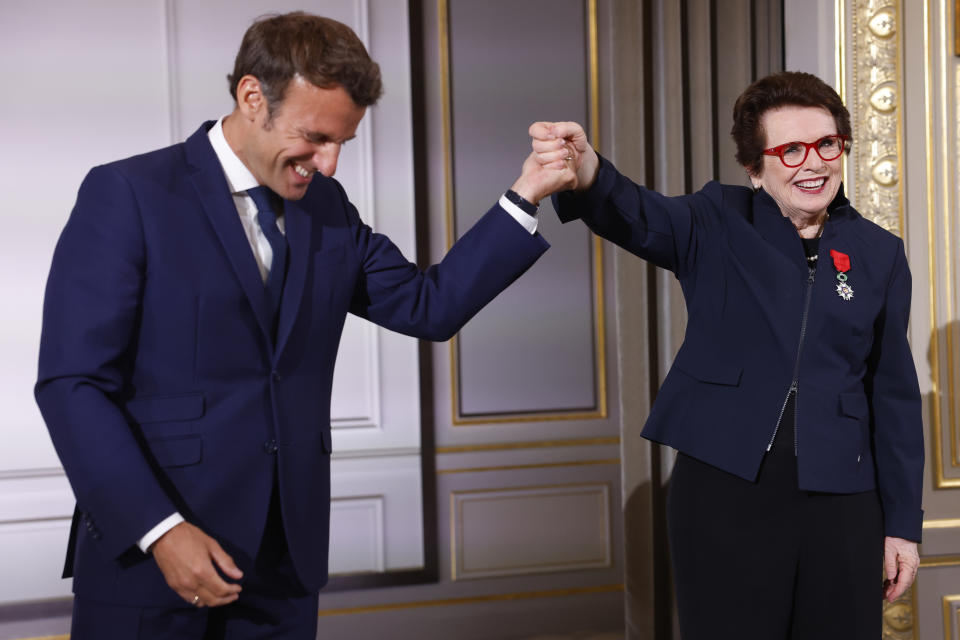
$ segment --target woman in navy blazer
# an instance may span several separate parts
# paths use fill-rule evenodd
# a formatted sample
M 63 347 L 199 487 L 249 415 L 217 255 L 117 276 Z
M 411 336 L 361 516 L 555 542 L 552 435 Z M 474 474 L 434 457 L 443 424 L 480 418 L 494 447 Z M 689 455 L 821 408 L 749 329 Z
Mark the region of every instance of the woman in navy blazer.
M 546 168 L 576 168 L 576 179 L 553 200 L 562 221 L 581 218 L 593 231 L 637 255 L 675 273 L 685 297 L 689 319 L 685 339 L 657 397 L 642 435 L 679 450 L 669 489 L 668 526 L 683 639 L 876 639 L 881 635 L 882 595 L 893 601 L 911 585 L 917 569 L 922 520 L 921 499 L 923 448 L 920 393 L 907 337 L 911 282 L 902 240 L 862 217 L 844 196 L 840 176 L 842 152 L 850 148 L 850 116 L 835 91 L 810 73 L 783 72 L 756 81 L 736 101 L 732 134 L 754 189 L 711 182 L 695 194 L 669 198 L 633 183 L 594 151 L 576 123 L 535 123 L 530 130 L 538 160 Z M 730 599 L 715 597 L 720 590 L 736 595 L 737 611 L 730 612 Z M 887 578 L 881 590 L 881 565 Z

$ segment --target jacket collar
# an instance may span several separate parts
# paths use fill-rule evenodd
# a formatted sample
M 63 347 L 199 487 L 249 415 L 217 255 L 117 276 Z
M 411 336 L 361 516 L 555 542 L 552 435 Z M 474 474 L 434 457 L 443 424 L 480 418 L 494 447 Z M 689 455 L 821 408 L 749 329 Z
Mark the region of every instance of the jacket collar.
M 806 263 L 801 240 L 789 218 L 785 217 L 772 197 L 764 189 L 758 189 L 753 196 L 753 223 L 758 232 L 787 259 L 805 272 Z M 844 225 L 862 216 L 853 208 L 845 195 L 842 183 L 836 195 L 827 208 L 828 216 L 821 239 L 831 238 L 844 231 Z
M 861 216 L 851 205 L 849 199 L 845 196 L 845 186 L 841 183 L 837 193 L 827 208 L 829 222 L 840 223 Z M 772 197 L 761 187 L 754 192 L 754 210 L 757 216 L 762 217 L 770 215 L 785 219 L 785 217 Z

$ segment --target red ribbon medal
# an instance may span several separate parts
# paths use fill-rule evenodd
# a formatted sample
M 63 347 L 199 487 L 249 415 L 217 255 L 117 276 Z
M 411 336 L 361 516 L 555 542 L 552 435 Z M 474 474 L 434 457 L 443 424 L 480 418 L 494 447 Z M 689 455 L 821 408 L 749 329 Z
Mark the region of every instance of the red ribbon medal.
M 848 301 L 853 298 L 854 292 L 852 288 L 847 282 L 848 278 L 846 273 L 851 268 L 849 256 L 847 254 L 831 249 L 830 254 L 833 259 L 834 265 L 837 271 L 837 279 L 839 282 L 836 289 L 837 293 L 843 300 Z

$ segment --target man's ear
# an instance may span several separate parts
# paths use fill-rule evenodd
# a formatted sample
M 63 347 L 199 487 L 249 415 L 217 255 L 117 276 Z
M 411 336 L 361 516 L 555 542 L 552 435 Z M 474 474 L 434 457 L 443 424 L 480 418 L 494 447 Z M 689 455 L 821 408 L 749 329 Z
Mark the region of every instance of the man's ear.
M 267 102 L 263 92 L 261 84 L 255 76 L 249 74 L 242 77 L 237 85 L 236 96 L 237 107 L 246 119 L 252 121 L 257 119 L 261 112 L 267 109 Z

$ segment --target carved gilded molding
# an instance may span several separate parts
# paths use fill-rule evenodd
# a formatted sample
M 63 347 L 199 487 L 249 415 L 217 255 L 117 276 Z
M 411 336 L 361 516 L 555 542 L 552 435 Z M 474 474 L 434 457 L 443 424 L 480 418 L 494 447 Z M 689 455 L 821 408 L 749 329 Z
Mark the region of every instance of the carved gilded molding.
M 862 215 L 898 235 L 903 231 L 903 190 L 901 175 L 903 153 L 901 111 L 900 107 L 903 84 L 901 66 L 902 50 L 899 26 L 902 9 L 897 0 L 837 0 L 836 9 L 838 41 L 838 83 L 842 97 L 850 112 L 854 140 L 846 169 L 846 184 L 854 205 Z M 882 640 L 914 640 L 916 636 L 914 606 L 915 586 L 893 603 L 884 602 Z
M 841 87 L 847 89 L 844 99 L 851 113 L 854 139 L 849 160 L 847 185 L 854 205 L 861 214 L 885 228 L 899 235 L 902 230 L 902 183 L 900 178 L 902 162 L 901 112 L 900 105 L 902 82 L 899 26 L 900 4 L 889 0 L 838 0 L 838 11 L 844 11 L 849 17 L 850 30 L 844 39 Z
M 883 613 L 883 623 L 882 640 L 914 640 L 916 628 L 913 603 L 915 594 L 915 585 L 893 603 L 884 602 Z

